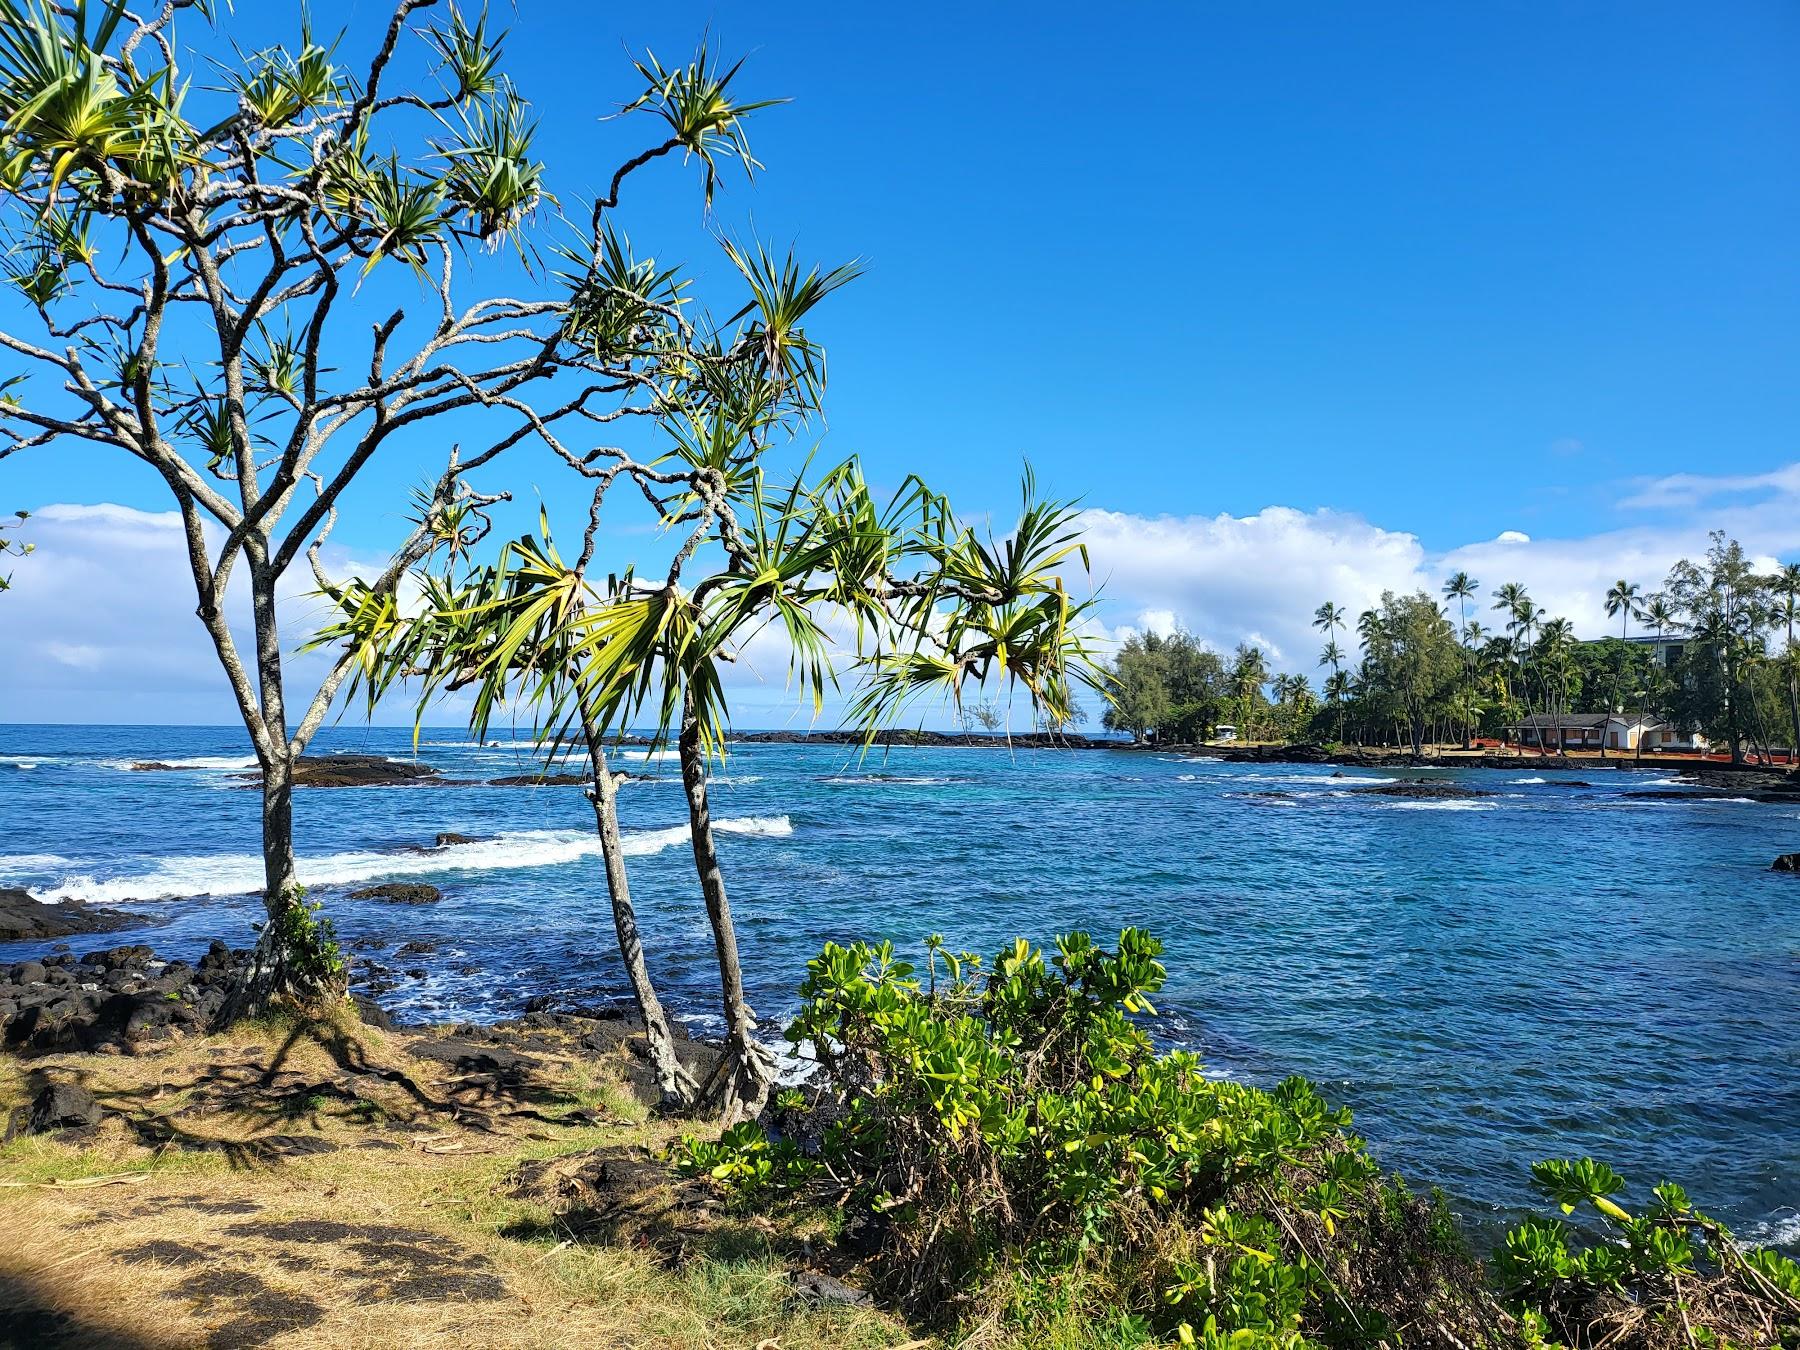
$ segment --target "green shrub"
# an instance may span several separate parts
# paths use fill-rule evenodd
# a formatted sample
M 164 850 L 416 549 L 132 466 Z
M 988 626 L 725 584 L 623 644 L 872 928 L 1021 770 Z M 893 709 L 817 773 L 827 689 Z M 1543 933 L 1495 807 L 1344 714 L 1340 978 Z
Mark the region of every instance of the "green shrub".
M 879 1231 L 871 1268 L 887 1293 L 908 1311 L 942 1321 L 987 1311 L 1035 1344 L 1062 1343 L 1057 1326 L 1108 1328 L 1100 1344 L 1135 1344 L 1148 1337 L 1232 1349 L 1372 1344 L 1404 1324 L 1408 1309 L 1440 1303 L 1429 1331 L 1409 1330 L 1411 1345 L 1491 1345 L 1502 1317 L 1433 1205 L 1384 1180 L 1359 1140 L 1346 1133 L 1351 1117 L 1296 1077 L 1270 1091 L 1206 1078 L 1198 1058 L 1182 1050 L 1157 1054 L 1143 1023 L 1165 978 L 1159 941 L 1132 928 L 1108 951 L 1080 932 L 1059 938 L 1049 959 L 1021 939 L 991 962 L 928 940 L 924 974 L 885 945 L 829 945 L 810 963 L 791 1040 L 813 1045 L 825 1083 L 802 1102 L 787 1095 L 762 1126 L 736 1126 L 714 1145 L 690 1138 L 679 1150 L 683 1166 L 739 1193 L 781 1188 L 840 1203 Z
M 1606 1164 L 1587 1159 L 1541 1161 L 1532 1168 L 1535 1184 L 1567 1214 L 1592 1209 L 1601 1227 L 1586 1236 L 1562 1220 L 1529 1221 L 1508 1233 L 1493 1262 L 1494 1276 L 1522 1309 L 1528 1338 L 1581 1345 L 1652 1346 L 1800 1346 L 1800 1266 L 1772 1251 L 1743 1249 L 1723 1224 L 1694 1208 L 1683 1188 L 1667 1181 L 1653 1188 L 1651 1204 L 1636 1218 L 1614 1198 L 1625 1191 L 1625 1180 Z

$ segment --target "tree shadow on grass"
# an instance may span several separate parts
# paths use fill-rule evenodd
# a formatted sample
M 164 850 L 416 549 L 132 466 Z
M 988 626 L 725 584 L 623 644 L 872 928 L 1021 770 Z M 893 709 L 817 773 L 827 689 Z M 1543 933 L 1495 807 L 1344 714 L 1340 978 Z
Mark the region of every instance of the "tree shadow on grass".
M 57 1281 L 53 1269 L 40 1273 L 0 1272 L 0 1345 L 26 1350 L 35 1350 L 39 1347 L 81 1347 L 96 1350 L 150 1350 L 163 1344 L 124 1330 L 84 1312 L 70 1311 L 57 1297 Z
M 363 1040 L 336 1018 L 310 1016 L 286 1024 L 273 1051 L 247 1046 L 240 1055 L 197 1065 L 185 1079 L 114 1088 L 99 1086 L 90 1070 L 62 1071 L 58 1076 L 81 1083 L 147 1147 L 219 1154 L 235 1169 L 267 1166 L 289 1158 L 336 1151 L 340 1145 L 317 1134 L 332 1121 L 375 1128 L 430 1122 L 500 1136 L 509 1121 L 527 1120 L 556 1126 L 578 1126 L 601 1121 L 558 1085 L 546 1060 L 498 1045 L 479 1044 L 454 1037 L 425 1038 L 410 1047 L 416 1060 L 445 1067 L 447 1076 L 425 1084 L 416 1071 L 376 1060 Z M 250 1126 L 246 1136 L 226 1139 L 197 1126 L 194 1120 L 226 1115 Z M 321 1048 L 337 1072 L 320 1075 L 315 1065 L 298 1065 L 298 1052 L 310 1045 Z

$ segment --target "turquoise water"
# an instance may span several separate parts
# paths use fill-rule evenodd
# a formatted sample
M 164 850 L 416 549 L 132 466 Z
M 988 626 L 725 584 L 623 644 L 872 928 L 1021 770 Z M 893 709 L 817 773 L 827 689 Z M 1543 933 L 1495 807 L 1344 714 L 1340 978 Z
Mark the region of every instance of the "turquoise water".
M 1349 1106 L 1382 1160 L 1420 1184 L 1438 1183 L 1478 1222 L 1531 1203 L 1526 1164 L 1571 1151 L 1604 1157 L 1644 1188 L 1666 1173 L 1759 1240 L 1800 1242 L 1800 878 L 1768 872 L 1773 855 L 1800 847 L 1800 809 L 1728 800 L 1638 800 L 1624 793 L 1656 789 L 1662 773 L 1583 771 L 1591 787 L 1527 770 L 1446 772 L 1494 797 L 1432 803 L 1345 794 L 1382 774 L 1352 769 L 1225 765 L 1151 753 L 916 749 L 858 760 L 839 746 L 744 745 L 717 779 L 715 808 L 753 1003 L 767 1026 L 786 1018 L 803 963 L 825 938 L 890 937 L 904 947 L 929 931 L 988 952 L 1013 936 L 1145 925 L 1163 937 L 1170 974 L 1158 1034 L 1199 1050 L 1215 1070 L 1261 1082 L 1304 1072 Z M 500 1018 L 546 990 L 613 999 L 623 993 L 587 804 L 577 788 L 399 787 L 301 791 L 297 806 L 301 872 L 351 941 L 388 943 L 366 955 L 394 969 L 383 1001 L 414 1018 Z M 255 794 L 234 787 L 230 770 L 247 762 L 242 734 L 228 729 L 0 727 L 0 884 L 140 908 L 157 925 L 76 945 L 142 940 L 190 956 L 216 935 L 247 942 L 259 884 Z M 692 876 L 675 765 L 651 760 L 620 803 L 654 975 L 678 1011 L 701 1030 L 712 1024 L 710 938 Z M 447 731 L 425 734 L 419 757 L 457 779 L 529 771 L 528 756 Z M 438 906 L 400 907 L 343 898 L 356 885 L 415 877 L 445 890 Z M 318 748 L 410 753 L 406 731 L 338 728 Z M 440 830 L 488 837 L 481 843 L 422 854 Z M 123 771 L 145 758 L 185 764 L 173 774 Z M 392 948 L 410 939 L 438 944 L 433 954 L 395 958 Z M 2 962 L 49 945 L 8 944 Z

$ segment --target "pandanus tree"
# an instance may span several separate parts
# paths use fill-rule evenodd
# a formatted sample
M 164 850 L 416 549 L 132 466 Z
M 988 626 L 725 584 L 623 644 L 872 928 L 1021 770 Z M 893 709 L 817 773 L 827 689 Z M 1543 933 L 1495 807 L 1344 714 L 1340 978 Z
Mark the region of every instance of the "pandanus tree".
M 333 589 L 322 550 L 354 483 L 372 463 L 424 444 L 447 446 L 409 530 L 365 588 L 369 604 L 391 600 L 411 566 L 452 539 L 483 503 L 464 478 L 508 450 L 570 423 L 607 423 L 655 412 L 668 372 L 718 359 L 680 319 L 672 276 L 635 262 L 614 220 L 627 177 L 668 155 L 697 163 L 708 195 L 722 165 L 753 167 L 743 121 L 753 110 L 709 55 L 673 70 L 647 59 L 632 74 L 620 127 L 648 130 L 577 215 L 564 216 L 534 149 L 530 107 L 502 72 L 503 37 L 437 0 L 394 0 L 354 61 L 350 33 L 329 49 L 310 39 L 246 53 L 215 32 L 202 80 L 181 68 L 174 26 L 225 14 L 207 0 L 162 0 L 140 17 L 119 1 L 0 0 L 0 194 L 12 304 L 0 314 L 0 342 L 18 369 L 0 406 L 0 458 L 41 446 L 97 445 L 150 468 L 179 510 L 198 611 L 261 769 L 265 922 L 250 976 L 229 1007 L 242 1012 L 277 997 L 312 998 L 342 979 L 329 933 L 302 898 L 292 837 L 294 768 L 353 668 L 346 652 L 314 687 L 291 686 L 276 593 L 302 560 L 321 589 Z M 248 601 L 248 644 L 233 626 L 234 595 Z
M 1036 502 L 1028 476 L 1024 509 L 1012 535 L 1000 542 L 958 524 L 947 502 L 913 479 L 885 505 L 878 504 L 854 460 L 772 489 L 766 465 L 772 440 L 810 400 L 811 374 L 783 366 L 778 348 L 758 380 L 696 391 L 663 420 L 671 449 L 653 463 L 640 463 L 615 447 L 568 457 L 594 481 L 580 553 L 565 562 L 543 517 L 537 534 L 509 542 L 491 563 L 465 565 L 452 556 L 445 571 L 421 576 L 423 607 L 408 616 L 345 591 L 343 619 L 319 636 L 355 655 L 374 700 L 407 676 L 419 681 L 418 717 L 440 691 L 471 688 L 477 728 L 507 704 L 527 711 L 537 739 L 552 757 L 578 746 L 594 772 L 593 799 L 620 950 L 648 1035 L 665 1100 L 670 1106 L 715 1109 L 729 1121 L 759 1112 L 772 1083 L 772 1063 L 746 996 L 736 932 L 708 795 L 709 770 L 723 756 L 729 716 L 725 670 L 759 633 L 775 628 L 790 652 L 792 684 L 819 709 L 847 665 L 862 678 L 851 712 L 870 737 L 924 695 L 941 694 L 959 708 L 968 689 L 1017 688 L 1045 718 L 1067 717 L 1075 686 L 1102 680 L 1080 630 L 1087 604 L 1070 600 L 1061 573 L 1077 559 L 1086 567 L 1069 504 Z M 607 741 L 636 725 L 649 725 L 653 745 L 676 740 L 697 878 L 713 937 L 726 1042 L 710 1076 L 699 1082 L 679 1063 L 641 943 L 619 840 L 616 778 L 606 764 Z M 648 501 L 673 540 L 667 566 L 593 575 L 607 493 L 621 483 Z

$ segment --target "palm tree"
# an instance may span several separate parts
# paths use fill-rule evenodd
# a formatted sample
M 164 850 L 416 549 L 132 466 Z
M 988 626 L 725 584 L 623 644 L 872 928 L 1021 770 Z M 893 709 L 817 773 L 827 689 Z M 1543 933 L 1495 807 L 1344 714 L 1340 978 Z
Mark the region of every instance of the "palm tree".
M 1255 713 L 1255 702 L 1263 685 L 1269 681 L 1266 659 L 1260 648 L 1250 644 L 1240 644 L 1235 654 L 1230 676 L 1231 689 L 1242 710 L 1240 720 L 1244 733 L 1248 737 Z
M 1545 699 L 1546 711 L 1559 718 L 1567 712 L 1567 701 L 1574 675 L 1570 652 L 1573 642 L 1573 627 L 1569 620 L 1559 617 L 1544 622 L 1541 609 L 1532 620 L 1533 625 L 1542 624 L 1540 635 L 1535 646 L 1534 654 Z M 1558 739 L 1560 751 L 1562 738 L 1559 733 Z
M 1448 599 L 1454 599 L 1459 603 L 1461 625 L 1466 626 L 1467 622 L 1466 607 L 1467 601 L 1475 595 L 1479 582 L 1471 578 L 1467 572 L 1458 570 L 1441 586 L 1442 594 Z
M 1442 593 L 1447 599 L 1455 599 L 1459 606 L 1459 629 L 1466 631 L 1468 624 L 1466 608 L 1468 600 L 1474 596 L 1479 583 L 1470 577 L 1466 571 L 1458 570 L 1443 584 Z M 1464 749 L 1470 748 L 1473 720 L 1466 715 L 1470 700 L 1464 699 L 1463 704 Z M 1466 641 L 1463 647 L 1464 679 L 1465 689 L 1472 677 L 1472 660 Z
M 1618 617 L 1621 621 L 1621 642 L 1627 641 L 1629 621 L 1639 612 L 1639 585 L 1620 578 L 1606 593 L 1605 610 L 1608 617 Z M 1618 693 L 1623 674 L 1625 655 L 1622 653 L 1616 670 L 1612 695 L 1609 701 L 1608 712 L 1623 711 L 1618 706 Z M 1605 738 L 1602 734 L 1601 757 L 1606 757 Z
M 1325 681 L 1323 689 L 1336 714 L 1336 740 L 1341 742 L 1343 738 L 1343 711 L 1341 695 L 1338 691 L 1348 686 L 1342 678 L 1341 664 L 1344 653 L 1334 638 L 1329 640 L 1322 651 L 1318 662 L 1320 666 L 1330 665 L 1332 674 Z
M 1319 665 L 1330 664 L 1334 675 L 1340 673 L 1343 653 L 1335 638 L 1336 632 L 1344 627 L 1346 614 L 1344 608 L 1328 600 L 1319 606 L 1313 617 L 1313 626 L 1326 634 L 1327 642 L 1323 650 Z M 1343 713 L 1340 700 L 1333 700 L 1338 703 L 1337 737 L 1341 742 L 1343 733 Z
M 1776 599 L 1774 618 L 1785 625 L 1787 639 L 1782 661 L 1786 668 L 1791 720 L 1790 769 L 1800 762 L 1800 646 L 1796 646 L 1795 631 L 1800 609 L 1800 563 L 1787 563 L 1768 585 Z
M 1344 625 L 1346 614 L 1342 607 L 1332 602 L 1328 601 L 1319 606 L 1315 611 L 1311 625 L 1327 635 L 1328 640 Z
M 1384 623 L 1378 610 L 1368 609 L 1359 614 L 1357 629 L 1363 649 L 1367 653 L 1372 646 L 1380 641 L 1384 631 Z
M 1523 683 L 1522 654 L 1519 641 L 1520 627 L 1519 614 L 1531 604 L 1523 584 L 1508 581 L 1491 593 L 1494 601 L 1492 608 L 1506 615 L 1505 627 L 1508 635 L 1509 664 L 1519 666 L 1520 683 Z M 1509 701 L 1514 698 L 1509 671 L 1508 690 Z M 1529 699 L 1525 703 L 1525 711 L 1529 713 Z

